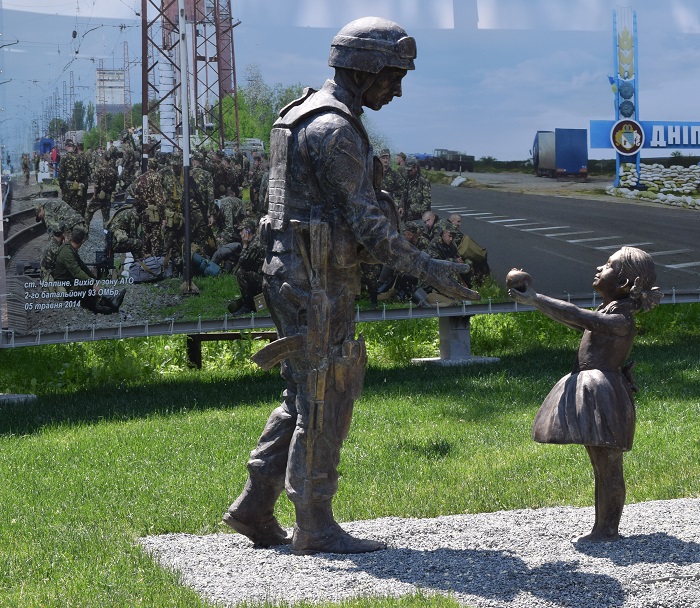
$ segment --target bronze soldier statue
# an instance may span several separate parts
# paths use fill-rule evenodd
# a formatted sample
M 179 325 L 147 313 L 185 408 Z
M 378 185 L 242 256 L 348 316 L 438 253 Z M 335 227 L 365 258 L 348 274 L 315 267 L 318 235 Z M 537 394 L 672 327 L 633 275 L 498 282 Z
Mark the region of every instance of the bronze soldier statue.
M 479 298 L 454 277 L 468 267 L 450 262 L 434 260 L 408 243 L 395 229 L 378 204 L 373 185 L 373 150 L 360 118 L 364 106 L 376 111 L 401 94 L 401 79 L 414 68 L 415 40 L 394 22 L 369 16 L 349 23 L 333 39 L 329 61 L 336 74 L 318 91 L 306 89 L 302 97 L 283 109 L 271 132 L 271 153 L 267 216 L 261 222 L 261 237 L 266 246 L 263 292 L 280 337 L 253 357 L 266 369 L 280 361 L 286 385 L 283 402 L 271 415 L 249 462 L 246 487 L 224 515 L 224 522 L 260 546 L 291 544 L 293 553 L 358 553 L 384 549 L 384 543 L 352 537 L 333 519 L 332 500 L 337 490 L 340 447 L 348 432 L 355 399 L 360 396 L 367 357 L 363 337 L 355 338 L 354 303 L 360 288 L 360 262 L 371 257 L 428 282 L 458 300 Z M 295 507 L 296 521 L 291 539 L 274 517 L 274 505 L 284 488 Z

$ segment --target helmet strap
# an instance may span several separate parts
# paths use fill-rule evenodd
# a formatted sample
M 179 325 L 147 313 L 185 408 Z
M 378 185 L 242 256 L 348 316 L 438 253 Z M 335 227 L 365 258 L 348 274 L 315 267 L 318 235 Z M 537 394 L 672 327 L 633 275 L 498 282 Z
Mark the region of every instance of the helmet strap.
M 376 78 L 376 74 L 343 68 L 336 68 L 336 75 L 335 80 L 345 88 L 350 91 L 353 97 L 353 103 L 351 110 L 358 116 L 363 113 L 362 104 L 363 95 L 371 86 Z

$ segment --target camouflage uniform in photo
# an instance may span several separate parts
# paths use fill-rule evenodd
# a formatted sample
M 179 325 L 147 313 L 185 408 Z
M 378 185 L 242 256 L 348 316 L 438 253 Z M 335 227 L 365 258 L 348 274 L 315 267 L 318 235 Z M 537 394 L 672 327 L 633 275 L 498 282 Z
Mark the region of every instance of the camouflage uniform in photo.
M 149 166 L 149 170 L 134 181 L 132 193 L 138 208 L 143 210 L 139 213 L 142 232 L 143 255 L 163 255 L 165 250 L 164 243 L 163 225 L 166 213 L 166 199 L 160 174 Z
M 183 201 L 183 178 L 182 173 L 176 174 L 171 163 L 167 163 L 159 170 L 165 201 L 162 218 L 164 222 L 163 229 L 163 252 L 168 255 L 177 268 L 181 268 L 184 262 L 183 254 L 184 246 L 184 224 Z M 173 162 L 177 164 L 177 156 Z
M 403 219 L 407 221 L 414 220 L 420 220 L 425 211 L 431 210 L 431 202 L 432 202 L 430 182 L 419 173 L 412 178 L 407 176 L 406 187 L 403 196 L 402 205 L 404 209 L 404 214 Z
M 267 210 L 263 207 L 264 200 L 260 196 L 261 183 L 264 171 L 259 163 L 252 171 L 249 178 L 250 190 L 250 210 L 251 216 L 255 219 L 257 223 Z
M 244 305 L 252 310 L 255 310 L 255 304 L 254 299 L 257 295 L 262 293 L 263 287 L 263 277 L 262 268 L 266 254 L 266 250 L 256 234 L 247 247 L 243 248 L 240 255 L 235 273 L 236 278 L 238 282 L 242 299 Z
M 25 184 L 29 184 L 30 172 L 30 160 L 28 154 L 23 154 L 21 158 L 21 166 L 23 175 L 25 179 Z
M 436 229 L 434 237 L 427 251 L 430 256 L 434 259 L 470 263 L 460 255 L 457 248 L 454 243 L 454 240 L 448 244 L 442 238 L 442 232 L 447 231 L 454 235 L 454 230 L 449 229 L 455 226 L 445 219 L 444 227 Z M 460 277 L 464 283 L 471 287 L 473 280 L 473 272 L 470 268 L 469 272 L 461 274 Z M 428 286 L 423 284 L 424 289 L 429 292 L 433 289 Z
M 260 202 L 266 213 L 268 202 L 268 197 L 269 175 L 269 169 L 266 169 L 262 174 L 260 190 Z
M 121 151 L 121 161 L 122 171 L 119 177 L 120 190 L 125 190 L 136 178 L 138 163 L 137 155 L 130 137 L 125 137 L 122 143 L 123 143 Z
M 89 225 L 96 211 L 101 210 L 104 225 L 109 220 L 111 204 L 118 180 L 118 173 L 111 161 L 112 157 L 111 151 L 107 151 L 102 157 L 98 156 L 93 175 L 93 199 L 88 203 L 86 214 L 86 221 Z
M 59 187 L 61 190 L 61 198 L 77 212 L 82 216 L 85 216 L 87 205 L 87 186 L 90 178 L 89 171 L 83 157 L 75 152 L 67 152 L 62 156 L 59 166 L 57 179 Z
M 241 246 L 240 228 L 246 214 L 246 207 L 241 199 L 234 197 L 226 197 L 218 201 L 218 211 L 215 215 L 215 223 L 214 228 L 217 248 L 212 257 L 212 261 L 226 269 L 224 262 L 229 262 L 231 266 L 237 262 L 240 254 Z
M 435 259 L 442 260 L 456 261 L 461 258 L 453 242 L 449 243 L 450 244 L 444 242 L 441 237 L 436 235 L 432 241 L 427 251 L 430 256 Z
M 88 227 L 83 216 L 78 213 L 62 199 L 49 199 L 40 205 L 43 209 L 44 214 L 43 221 L 47 229 L 47 233 L 50 235 L 60 231 L 64 231 L 69 235 L 76 228 L 81 229 L 86 239 L 88 234 Z
M 490 268 L 487 259 L 487 250 L 476 242 L 475 240 L 468 235 L 464 234 L 455 226 L 453 225 L 454 243 L 462 259 L 470 263 L 472 267 L 473 280 L 477 283 L 482 283 L 490 274 Z
M 214 200 L 214 184 L 212 176 L 208 171 L 201 167 L 193 167 L 190 172 L 190 186 L 189 190 L 191 243 L 194 251 L 204 252 L 209 257 L 216 249 L 216 244 L 214 236 L 208 221 L 213 210 Z
M 108 238 L 112 243 L 112 250 L 116 253 L 125 253 L 130 252 L 137 258 L 143 257 L 143 243 L 141 237 L 141 216 L 134 205 L 130 204 L 125 204 L 118 208 L 112 217 L 105 225 L 105 228 L 108 232 Z
M 396 170 L 393 167 L 389 166 L 384 172 L 381 188 L 390 194 L 394 200 L 400 200 L 405 190 L 406 181 L 404 176 L 403 176 Z
M 238 151 L 235 156 L 233 163 L 237 177 L 239 189 L 240 188 L 247 184 L 247 179 L 250 169 L 250 162 L 246 154 L 241 151 Z
M 436 217 L 436 219 L 431 230 L 428 235 L 427 231 L 423 232 L 432 244 L 433 241 L 440 241 L 443 230 L 447 230 L 453 233 L 454 238 L 457 228 L 448 219 Z M 453 243 L 456 249 L 456 237 Z
M 243 184 L 243 173 L 241 167 L 237 163 L 230 159 L 229 159 L 227 167 L 227 181 L 228 189 L 236 196 L 240 198 L 242 193 L 241 192 Z
M 217 158 L 211 165 L 211 171 L 214 187 L 214 194 L 215 198 L 222 198 L 226 196 L 228 188 L 229 177 L 228 176 L 228 168 L 225 163 L 221 158 Z
M 43 250 L 40 262 L 40 275 L 42 280 L 51 280 L 53 277 L 53 272 L 57 258 L 58 250 L 62 243 L 59 243 L 52 234 L 49 240 L 47 247 Z

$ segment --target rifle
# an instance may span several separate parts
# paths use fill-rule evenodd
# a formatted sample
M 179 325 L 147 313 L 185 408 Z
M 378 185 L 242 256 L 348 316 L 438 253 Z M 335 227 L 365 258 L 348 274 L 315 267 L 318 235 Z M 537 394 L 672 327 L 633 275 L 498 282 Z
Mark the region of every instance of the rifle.
M 315 204 L 312 209 L 309 227 L 310 267 L 305 256 L 304 242 L 298 239 L 311 281 L 311 290 L 307 315 L 308 328 L 307 333 L 306 353 L 311 369 L 308 378 L 307 386 L 310 402 L 310 412 L 308 433 L 306 483 L 310 483 L 313 472 L 313 445 L 316 439 L 323 431 L 324 419 L 326 382 L 330 365 L 329 348 L 330 318 L 330 304 L 327 292 L 328 240 L 329 235 L 328 224 L 321 220 L 321 207 Z
M 321 219 L 321 206 L 313 206 L 308 227 L 309 241 L 309 251 L 307 251 L 304 235 L 305 230 L 300 222 L 293 220 L 290 223 L 295 233 L 300 255 L 309 278 L 311 290 L 306 294 L 307 326 L 306 335 L 297 334 L 280 339 L 263 348 L 251 358 L 264 369 L 269 369 L 278 362 L 294 353 L 303 352 L 309 364 L 310 370 L 307 381 L 307 391 L 309 403 L 309 417 L 307 433 L 306 472 L 306 484 L 310 484 L 313 478 L 313 444 L 324 428 L 325 395 L 327 378 L 331 362 L 329 341 L 330 327 L 330 303 L 327 292 L 327 284 L 329 233 L 328 224 Z M 285 284 L 287 292 L 295 290 L 290 286 Z M 294 295 L 298 298 L 300 289 L 295 291 Z

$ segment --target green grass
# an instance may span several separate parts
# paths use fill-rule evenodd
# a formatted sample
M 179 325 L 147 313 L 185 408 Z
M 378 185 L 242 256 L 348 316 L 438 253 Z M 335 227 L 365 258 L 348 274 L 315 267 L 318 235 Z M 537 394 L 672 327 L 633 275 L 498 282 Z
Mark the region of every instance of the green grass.
M 178 584 L 177 576 L 156 566 L 136 545 L 140 536 L 170 532 L 205 534 L 224 530 L 219 518 L 244 484 L 246 460 L 283 386 L 277 373 L 258 371 L 246 360 L 258 342 L 204 343 L 204 371 L 189 370 L 184 353 L 184 336 L 0 350 L 0 386 L 4 391 L 36 393 L 37 400 L 23 404 L 0 404 L 0 606 L 202 606 L 194 592 Z M 583 447 L 538 445 L 530 440 L 530 425 L 540 402 L 556 380 L 570 369 L 578 343 L 578 335 L 534 312 L 475 317 L 472 322 L 473 353 L 502 357 L 498 364 L 451 368 L 407 365 L 408 357 L 436 353 L 436 322 L 373 323 L 361 327 L 368 338 L 371 364 L 340 461 L 340 488 L 333 507 L 339 521 L 391 516 L 432 517 L 436 515 L 558 505 L 592 505 L 592 474 Z M 625 458 L 628 502 L 700 496 L 700 367 L 696 350 L 700 335 L 700 305 L 662 306 L 638 317 L 638 336 L 632 356 L 636 361 L 638 427 L 633 450 Z M 419 594 L 402 599 L 366 598 L 341 604 L 348 607 L 454 607 L 453 599 Z M 284 526 L 293 524 L 292 505 L 283 497 L 277 511 Z
M 236 296 L 240 294 L 240 288 L 234 275 L 223 273 L 215 277 L 195 276 L 193 282 L 199 290 L 199 294 L 186 297 L 175 307 L 161 309 L 159 313 L 169 316 L 174 316 L 177 321 L 197 321 L 199 317 L 203 319 L 221 319 L 227 312 L 227 304 Z M 182 281 L 178 279 L 169 279 L 164 283 L 170 293 L 179 294 Z

